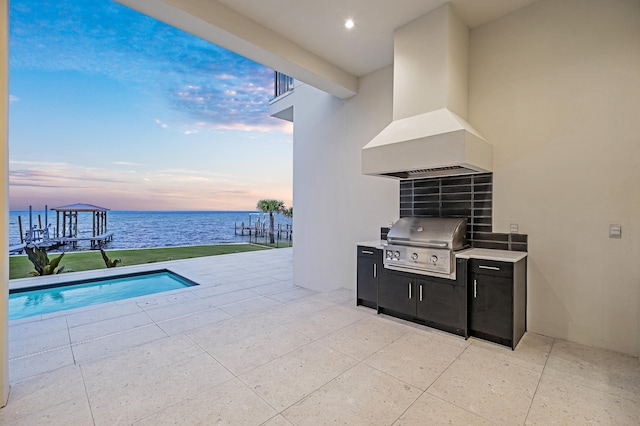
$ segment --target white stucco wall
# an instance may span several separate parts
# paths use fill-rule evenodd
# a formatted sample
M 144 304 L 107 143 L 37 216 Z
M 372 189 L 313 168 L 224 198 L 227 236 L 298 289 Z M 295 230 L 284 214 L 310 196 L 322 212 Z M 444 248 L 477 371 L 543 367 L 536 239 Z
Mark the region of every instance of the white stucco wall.
M 398 218 L 399 182 L 391 180 L 361 175 L 361 148 L 390 122 L 392 114 L 392 68 L 388 67 L 361 79 L 359 94 L 347 100 L 341 100 L 307 85 L 300 85 L 295 89 L 293 158 L 294 162 L 293 195 L 295 208 L 294 257 L 294 281 L 297 285 L 317 290 L 329 290 L 339 288 L 355 289 L 356 277 L 356 242 L 378 238 L 380 227 Z
M 529 235 L 528 330 L 581 343 L 633 354 L 640 353 L 640 118 L 640 3 L 636 0 L 543 0 L 470 32 L 470 97 L 469 120 L 494 146 L 494 232 L 508 232 L 510 222 L 519 224 L 521 232 Z M 609 239 L 608 224 L 622 224 L 622 239 Z
M 0 0 L 0 198 L 1 202 L 0 215 L 0 407 L 4 406 L 7 400 L 9 392 L 9 378 L 8 361 L 9 357 L 8 344 L 8 288 L 9 272 L 8 251 L 9 239 L 8 235 L 9 211 L 8 197 L 9 193 L 8 176 L 8 102 L 9 95 L 8 85 L 8 1 Z
M 544 0 L 472 31 L 470 41 L 469 120 L 494 146 L 494 232 L 508 232 L 510 223 L 518 223 L 521 232 L 529 235 L 528 330 L 538 333 L 636 355 L 640 353 L 640 143 L 640 17 L 640 3 L 634 0 Z M 306 85 L 297 87 L 294 114 L 294 195 L 296 210 L 294 264 L 295 283 L 312 289 L 353 288 L 356 274 L 354 242 L 374 238 L 379 227 L 398 215 L 398 182 L 360 175 L 360 148 L 391 120 L 392 69 L 387 68 L 360 79 L 360 94 L 344 102 Z M 608 239 L 608 225 L 622 224 L 623 239 Z

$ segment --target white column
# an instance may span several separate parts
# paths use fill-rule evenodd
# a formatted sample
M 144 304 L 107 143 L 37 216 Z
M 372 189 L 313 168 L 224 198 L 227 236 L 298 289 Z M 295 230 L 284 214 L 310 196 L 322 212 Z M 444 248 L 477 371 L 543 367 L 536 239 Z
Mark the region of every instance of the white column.
M 0 338 L 0 407 L 6 406 L 9 390 L 9 376 L 8 323 L 8 302 L 9 258 L 8 248 L 9 244 L 8 232 L 9 214 L 9 204 L 8 199 L 9 191 L 8 168 L 8 101 L 9 97 L 8 86 L 8 22 L 9 18 L 8 9 L 8 0 L 0 0 L 0 198 L 1 202 L 0 215 Z

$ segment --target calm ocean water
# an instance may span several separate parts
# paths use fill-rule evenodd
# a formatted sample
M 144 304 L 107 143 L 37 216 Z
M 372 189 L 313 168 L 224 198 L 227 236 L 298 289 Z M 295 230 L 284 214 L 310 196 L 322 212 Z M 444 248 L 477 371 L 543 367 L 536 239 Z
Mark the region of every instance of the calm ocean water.
M 234 235 L 234 223 L 249 223 L 250 215 L 252 225 L 258 219 L 266 218 L 268 224 L 268 216 L 254 211 L 111 211 L 107 214 L 108 230 L 114 232 L 114 239 L 105 246 L 106 249 L 122 249 L 214 244 L 244 242 L 246 238 Z M 23 231 L 27 231 L 29 224 L 29 211 L 10 211 L 10 245 L 20 243 L 18 216 L 22 218 Z M 92 233 L 92 213 L 80 213 L 78 219 L 78 234 L 82 237 L 89 237 Z M 56 212 L 48 211 L 48 219 L 45 223 L 45 212 L 33 210 L 33 225 L 38 225 L 38 214 L 44 227 L 46 222 L 51 225 L 50 229 L 53 234 L 56 226 Z M 275 223 L 290 224 L 292 220 L 280 215 L 275 215 Z M 80 242 L 78 250 L 89 250 L 89 242 Z M 71 246 L 66 246 L 64 251 L 71 251 Z

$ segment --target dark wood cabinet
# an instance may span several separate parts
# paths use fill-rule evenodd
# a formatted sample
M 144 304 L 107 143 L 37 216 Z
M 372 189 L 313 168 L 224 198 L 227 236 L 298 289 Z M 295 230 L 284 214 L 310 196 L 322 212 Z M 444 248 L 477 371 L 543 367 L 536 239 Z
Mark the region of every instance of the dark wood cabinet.
M 453 333 L 467 337 L 467 311 L 466 286 L 457 285 L 456 283 L 445 280 L 435 281 L 431 279 L 420 283 L 418 291 L 419 295 L 417 305 L 416 316 L 423 321 L 427 325 Z
M 456 276 L 455 280 L 385 269 L 383 265 L 383 250 L 365 246 L 357 246 L 357 304 L 377 309 L 378 313 L 384 313 L 466 337 L 471 335 L 515 348 L 526 330 L 526 256 L 517 262 L 456 258 Z
M 469 263 L 469 334 L 501 344 L 510 346 L 513 350 L 526 330 L 526 258 L 514 263 L 475 259 L 471 259 Z
M 367 306 L 373 308 L 377 308 L 378 292 L 378 277 L 382 264 L 382 250 L 363 246 L 358 246 L 357 269 L 357 304 Z
M 378 311 L 467 337 L 467 321 L 466 260 L 460 259 L 457 266 L 457 279 L 453 280 L 386 270 L 378 283 Z
M 378 308 L 379 312 L 390 311 L 403 317 L 409 319 L 415 318 L 416 306 L 416 297 L 415 290 L 417 286 L 417 281 L 414 275 L 400 272 L 385 270 L 384 277 L 378 284 Z

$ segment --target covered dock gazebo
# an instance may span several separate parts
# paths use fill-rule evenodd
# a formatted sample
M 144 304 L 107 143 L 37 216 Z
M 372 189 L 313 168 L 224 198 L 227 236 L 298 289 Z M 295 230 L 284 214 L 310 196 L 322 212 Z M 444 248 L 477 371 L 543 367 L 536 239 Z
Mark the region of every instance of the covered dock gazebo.
M 62 244 L 71 243 L 76 246 L 78 241 L 83 240 L 90 240 L 92 247 L 97 246 L 106 241 L 110 241 L 113 236 L 113 232 L 109 232 L 107 226 L 107 213 L 109 209 L 102 207 L 89 204 L 79 203 L 53 208 L 51 209 L 56 212 L 56 232 L 55 239 Z M 78 214 L 82 212 L 89 212 L 93 214 L 92 227 L 92 236 L 82 238 L 78 237 Z

